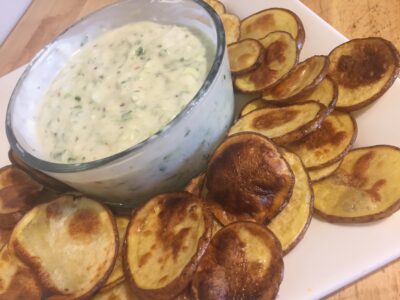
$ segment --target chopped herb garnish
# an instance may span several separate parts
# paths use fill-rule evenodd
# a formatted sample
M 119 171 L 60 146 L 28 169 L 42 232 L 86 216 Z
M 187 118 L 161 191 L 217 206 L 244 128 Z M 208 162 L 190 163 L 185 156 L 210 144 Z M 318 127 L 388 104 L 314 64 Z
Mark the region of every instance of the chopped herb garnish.
M 163 57 L 167 55 L 167 50 L 165 49 L 161 49 L 158 54 L 159 57 Z
M 68 157 L 68 160 L 66 161 L 71 162 L 76 161 L 76 158 L 72 157 Z
M 144 54 L 144 50 L 143 47 L 138 47 L 135 52 L 137 56 L 140 56 Z
M 79 102 L 80 100 L 81 102 L 81 97 L 79 96 L 75 96 L 75 98 L 74 99 Z
M 121 116 L 121 120 L 124 121 L 128 120 L 132 117 L 131 114 L 132 116 L 132 111 L 130 110 L 131 111 L 124 112 Z

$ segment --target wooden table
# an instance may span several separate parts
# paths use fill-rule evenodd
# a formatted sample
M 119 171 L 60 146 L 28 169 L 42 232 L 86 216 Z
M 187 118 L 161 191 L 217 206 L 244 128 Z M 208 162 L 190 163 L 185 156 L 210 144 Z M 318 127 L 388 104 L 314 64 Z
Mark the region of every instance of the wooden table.
M 115 1 L 115 0 L 33 0 L 32 4 L 0 49 L 0 76 L 5 74 L 26 63 L 33 57 L 35 53 L 60 32 L 76 20 L 92 11 Z M 334 27 L 344 34 L 349 38 L 373 36 L 381 36 L 391 40 L 400 50 L 400 0 L 301 0 L 308 6 Z M 400 299 L 400 259 L 390 265 L 328 297 L 329 300 L 359 299 L 364 300 L 391 300 Z

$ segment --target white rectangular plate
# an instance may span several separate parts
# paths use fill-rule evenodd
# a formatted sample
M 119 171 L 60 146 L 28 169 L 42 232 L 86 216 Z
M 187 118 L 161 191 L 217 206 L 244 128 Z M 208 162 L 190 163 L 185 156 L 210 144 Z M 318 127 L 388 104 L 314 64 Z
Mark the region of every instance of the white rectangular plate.
M 295 249 L 285 257 L 285 272 L 278 299 L 285 300 L 318 299 L 329 294 L 395 259 L 400 256 L 400 240 L 398 236 L 400 225 L 400 213 L 396 213 L 388 219 L 368 225 L 334 225 L 313 219 L 305 237 Z M 260 10 L 272 7 L 283 7 L 294 11 L 302 19 L 306 33 L 306 41 L 301 54 L 301 60 L 316 54 L 327 54 L 336 46 L 344 42 L 346 38 L 301 3 L 294 0 L 253 0 L 249 1 L 237 0 L 225 0 L 224 2 L 228 11 L 234 13 L 243 18 Z M 400 106 L 398 99 L 400 92 L 400 84 L 398 80 L 391 89 L 378 101 L 361 112 L 357 113 L 357 121 L 359 129 L 356 146 L 362 146 L 378 144 L 389 144 L 400 146 L 400 120 L 398 113 Z M 0 133 L 0 166 L 8 164 L 7 153 L 9 148 L 4 131 L 4 122 L 7 103 L 16 82 L 23 69 L 21 68 L 0 79 L 0 123 L 3 128 Z

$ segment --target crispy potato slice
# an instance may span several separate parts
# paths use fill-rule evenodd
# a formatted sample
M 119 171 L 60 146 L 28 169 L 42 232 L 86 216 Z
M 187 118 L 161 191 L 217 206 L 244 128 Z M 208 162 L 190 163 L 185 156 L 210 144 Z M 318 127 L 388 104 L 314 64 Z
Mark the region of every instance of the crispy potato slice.
M 205 173 L 203 173 L 198 176 L 194 178 L 184 187 L 184 191 L 188 192 L 197 196 L 202 197 L 202 191 L 205 179 Z
M 357 126 L 355 120 L 349 113 L 335 111 L 322 122 L 321 127 L 316 130 L 301 140 L 295 143 L 286 146 L 287 149 L 300 156 L 305 166 L 309 170 L 315 170 L 332 164 L 340 160 L 345 156 L 352 146 L 357 136 Z
M 170 299 L 175 297 L 185 289 L 191 280 L 201 257 L 205 251 L 211 238 L 212 222 L 211 217 L 202 204 L 201 199 L 187 192 L 176 192 L 156 196 L 135 211 L 131 218 L 127 233 L 123 256 L 124 261 L 125 275 L 130 282 L 136 294 L 140 297 L 147 299 Z
M 7 166 L 0 169 L 0 228 L 7 229 L 11 229 L 23 216 L 27 211 L 33 207 L 35 199 L 43 189 L 43 186 L 34 180 L 26 173 L 17 167 L 11 166 Z
M 9 229 L 13 228 L 18 221 L 23 217 L 26 212 L 32 208 L 34 204 L 33 202 L 35 194 L 39 194 L 41 187 L 35 190 L 34 191 L 35 187 L 24 185 L 19 186 L 15 185 L 4 188 L 0 190 L 0 228 L 5 229 Z
M 106 289 L 102 288 L 99 293 L 96 294 L 93 298 L 93 300 L 139 300 L 139 299 L 133 292 L 128 282 L 124 281 L 123 281 L 119 283 L 118 284 Z
M 349 152 L 338 169 L 330 176 L 320 181 L 313 184 L 315 195 L 315 209 L 317 214 L 330 222 L 341 223 L 359 223 L 375 221 L 389 216 L 399 209 L 400 205 L 400 187 L 399 183 L 400 173 L 400 149 L 393 146 L 377 145 L 377 146 L 355 149 Z
M 264 108 L 274 108 L 278 107 L 278 106 L 272 103 L 270 103 L 266 101 L 261 98 L 257 98 L 250 101 L 245 105 L 242 108 L 239 114 L 239 117 L 242 117 L 247 114 L 257 109 Z
M 279 145 L 284 145 L 299 140 L 318 128 L 327 116 L 326 112 L 326 108 L 322 105 L 314 101 L 310 101 L 284 107 L 266 108 L 258 109 L 247 114 L 239 119 L 232 127 L 229 132 L 230 135 L 240 132 L 250 131 L 259 133 L 271 139 Z
M 8 242 L 12 232 L 12 229 L 1 229 L 0 227 L 0 249 L 2 249 Z
M 39 184 L 34 180 L 32 178 L 29 174 L 25 172 L 21 169 L 12 165 L 9 165 L 4 167 L 0 168 L 0 189 L 2 189 L 10 186 L 23 185 L 41 186 L 40 184 Z
M 329 114 L 335 108 L 338 96 L 338 89 L 337 85 L 331 78 L 327 76 L 322 82 L 309 93 L 305 95 L 301 96 L 297 96 L 292 99 L 289 103 L 297 103 L 312 100 L 316 101 L 327 107 Z
M 270 9 L 262 10 L 242 20 L 240 28 L 241 39 L 248 38 L 260 39 L 272 32 L 279 31 L 284 31 L 289 33 L 296 41 L 298 49 L 301 49 L 304 43 L 305 37 L 305 33 L 303 25 L 299 17 L 293 12 L 289 10 L 281 8 L 272 8 Z
M 283 267 L 282 250 L 279 242 L 271 231 L 257 224 L 249 222 L 237 222 L 222 229 L 214 236 L 202 259 L 196 272 L 192 284 L 192 291 L 196 299 L 262 299 L 264 300 L 275 299 L 281 282 L 283 277 Z
M 327 56 L 317 55 L 309 58 L 295 66 L 283 80 L 271 89 L 266 91 L 262 94 L 262 98 L 265 100 L 277 102 L 288 101 L 297 97 L 308 94 L 313 89 L 325 78 L 329 65 L 329 59 Z
M 217 0 L 205 0 L 203 1 L 210 5 L 219 16 L 224 15 L 226 11 L 225 7 L 223 3 Z
M 343 160 L 340 160 L 330 165 L 317 169 L 308 171 L 309 176 L 312 182 L 316 182 L 325 178 L 329 176 L 338 169 L 342 161 Z
M 115 219 L 117 227 L 119 239 L 119 247 L 116 261 L 111 274 L 104 285 L 101 289 L 107 289 L 113 286 L 117 285 L 123 281 L 124 281 L 124 276 L 122 262 L 122 252 L 123 244 L 125 236 L 126 229 L 128 225 L 129 221 L 129 217 L 123 216 L 116 216 Z
M 299 242 L 303 237 L 309 225 L 312 218 L 314 196 L 310 180 L 301 160 L 298 156 L 285 150 L 283 154 L 294 174 L 295 178 L 295 183 L 292 194 L 286 207 L 266 226 L 274 233 L 281 243 L 283 252 L 285 254 L 292 250 Z
M 216 150 L 209 161 L 206 177 L 206 186 L 208 190 L 207 201 L 216 202 L 226 211 L 234 215 L 238 221 L 251 219 L 257 222 L 262 223 L 273 218 L 284 208 L 292 192 L 294 181 L 294 176 L 287 163 L 282 156 L 279 149 L 267 137 L 254 133 L 240 133 L 228 137 Z
M 175 298 L 173 299 L 176 300 L 193 300 L 193 296 L 191 291 L 190 284 L 186 289 Z
M 33 168 L 28 165 L 21 159 L 16 155 L 14 151 L 10 150 L 8 154 L 9 159 L 13 165 L 14 165 L 20 168 L 30 175 L 34 179 L 42 184 L 47 188 L 53 191 L 62 193 L 63 192 L 72 191 L 73 189 L 65 184 L 39 171 Z
M 362 39 L 355 39 L 345 43 L 332 50 L 329 56 L 331 63 L 329 69 L 329 74 L 338 85 L 339 89 L 339 97 L 337 103 L 337 108 L 341 110 L 350 111 L 361 109 L 376 100 L 388 90 L 398 75 L 400 68 L 400 60 L 398 51 L 392 43 L 382 38 L 366 38 Z
M 224 209 L 224 207 L 219 203 L 211 199 L 207 199 L 206 205 L 209 210 L 212 214 L 217 222 L 223 227 L 236 222 L 239 220 L 242 221 L 254 222 L 256 220 L 252 216 L 246 213 L 232 213 Z M 263 222 L 258 222 L 261 223 Z
M 214 236 L 218 231 L 224 227 L 214 216 L 212 219 L 212 236 Z
M 15 227 L 10 240 L 9 245 L 14 253 L 38 275 L 42 285 L 48 293 L 58 299 L 88 297 L 97 291 L 103 284 L 111 272 L 117 256 L 118 246 L 118 235 L 114 219 L 110 211 L 100 203 L 85 197 L 74 197 L 70 195 L 64 195 L 51 202 L 39 205 L 28 212 Z
M 310 101 L 310 100 L 315 101 L 324 105 L 327 109 L 327 114 L 330 114 L 333 110 L 335 108 L 338 95 L 338 89 L 336 84 L 333 80 L 326 76 L 323 81 L 309 93 L 303 96 L 297 96 L 293 99 L 288 102 L 284 101 L 280 103 L 276 101 L 268 101 L 261 98 L 257 98 L 247 103 L 242 109 L 239 115 L 242 116 L 252 111 L 260 108 L 269 107 L 274 107 L 283 106 Z
M 225 14 L 220 15 L 221 20 L 223 24 L 224 29 L 226 38 L 226 44 L 229 45 L 238 41 L 239 40 L 240 32 L 240 28 L 239 30 L 240 24 L 240 20 L 236 15 L 224 13 Z
M 266 101 L 265 101 L 261 98 L 257 98 L 250 101 L 242 107 L 242 108 L 239 114 L 239 118 L 240 118 L 249 113 L 255 110 L 262 108 L 270 107 Z M 275 107 L 274 105 L 273 107 Z
M 264 48 L 262 44 L 258 40 L 250 39 L 244 39 L 228 46 L 228 52 L 230 68 L 231 72 L 235 75 L 239 75 L 244 74 L 254 69 L 260 65 L 263 59 L 264 52 Z
M 240 91 L 246 93 L 251 93 L 260 92 L 273 87 L 280 82 L 296 64 L 298 60 L 298 50 L 296 47 L 296 41 L 292 38 L 290 34 L 286 32 L 279 31 L 277 32 L 272 32 L 259 41 L 265 48 L 264 56 L 260 66 L 254 70 L 244 75 L 237 76 L 234 80 L 235 87 Z
M 8 247 L 4 246 L 0 252 L 0 299 L 5 300 L 21 299 L 38 300 L 43 299 L 42 290 L 38 281 L 31 269 L 23 264 L 10 252 Z

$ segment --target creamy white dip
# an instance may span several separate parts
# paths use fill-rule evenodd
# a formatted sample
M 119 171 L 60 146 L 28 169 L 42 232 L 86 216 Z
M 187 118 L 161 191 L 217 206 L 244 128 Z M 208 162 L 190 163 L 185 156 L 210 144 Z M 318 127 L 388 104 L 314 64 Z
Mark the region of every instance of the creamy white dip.
M 207 62 L 207 48 L 202 39 L 188 28 L 174 25 L 166 25 L 150 22 L 139 22 L 126 25 L 104 34 L 82 47 L 63 68 L 49 87 L 37 116 L 37 130 L 41 151 L 52 161 L 72 163 L 86 162 L 106 157 L 124 150 L 144 140 L 161 129 L 181 111 L 199 90 L 209 70 Z

